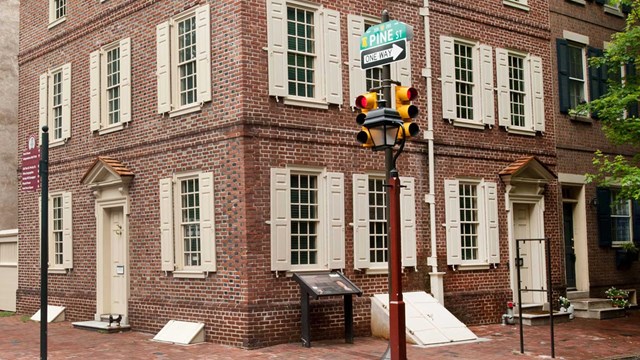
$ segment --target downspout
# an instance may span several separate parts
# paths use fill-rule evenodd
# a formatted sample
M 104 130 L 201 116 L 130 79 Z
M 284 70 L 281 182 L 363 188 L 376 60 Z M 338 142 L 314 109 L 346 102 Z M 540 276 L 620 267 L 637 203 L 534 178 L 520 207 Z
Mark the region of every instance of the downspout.
M 420 10 L 420 15 L 424 17 L 425 51 L 425 56 L 426 66 L 422 71 L 422 75 L 426 80 L 426 84 L 427 118 L 428 122 L 427 129 L 424 133 L 424 137 L 428 142 L 428 170 L 429 192 L 425 196 L 425 202 L 429 204 L 430 233 L 431 245 L 431 255 L 427 260 L 427 265 L 431 267 L 429 275 L 431 292 L 434 297 L 440 304 L 444 305 L 444 276 L 445 272 L 438 272 L 436 226 L 435 179 L 433 122 L 433 100 L 431 50 L 430 28 L 429 15 L 429 0 L 424 0 L 424 5 Z

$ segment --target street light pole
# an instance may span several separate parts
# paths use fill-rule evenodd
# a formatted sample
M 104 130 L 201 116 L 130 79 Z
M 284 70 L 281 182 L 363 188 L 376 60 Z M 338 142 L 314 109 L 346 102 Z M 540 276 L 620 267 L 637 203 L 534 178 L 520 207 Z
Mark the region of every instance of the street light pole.
M 48 153 L 49 141 L 48 126 L 44 125 L 42 129 L 41 159 L 39 165 L 39 170 L 41 190 L 41 232 L 40 236 L 41 254 L 41 298 L 40 303 L 41 307 L 40 314 L 40 360 L 47 360 L 47 343 L 48 309 L 48 259 L 49 255 L 48 242 Z

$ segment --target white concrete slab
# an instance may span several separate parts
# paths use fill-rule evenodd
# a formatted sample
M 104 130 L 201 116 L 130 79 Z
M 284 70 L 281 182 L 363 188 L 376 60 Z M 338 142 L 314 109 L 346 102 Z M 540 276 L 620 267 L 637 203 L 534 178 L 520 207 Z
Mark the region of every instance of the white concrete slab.
M 187 322 L 184 321 L 170 320 L 153 339 L 154 341 L 174 343 L 184 345 L 192 344 L 202 342 L 205 340 L 204 328 L 205 324 L 203 323 Z
M 59 306 L 47 305 L 47 322 L 49 323 L 56 322 L 60 322 L 65 320 L 65 307 Z M 34 321 L 40 322 L 41 318 L 41 310 L 38 310 L 30 319 Z

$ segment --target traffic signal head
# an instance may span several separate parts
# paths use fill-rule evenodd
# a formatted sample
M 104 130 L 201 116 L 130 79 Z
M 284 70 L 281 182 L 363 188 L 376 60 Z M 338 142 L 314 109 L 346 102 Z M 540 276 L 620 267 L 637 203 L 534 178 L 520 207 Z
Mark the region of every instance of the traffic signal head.
M 368 148 L 373 147 L 373 143 L 372 138 L 369 131 L 366 127 L 362 126 L 361 131 L 357 134 L 356 138 L 358 142 L 362 144 L 363 147 Z
M 418 115 L 419 111 L 418 107 L 410 103 L 417 98 L 418 94 L 417 90 L 413 87 L 401 86 L 396 86 L 395 91 L 396 110 L 404 122 L 398 134 L 398 140 L 404 139 L 415 136 L 419 133 L 419 126 L 411 121 Z
M 355 104 L 357 108 L 362 112 L 356 116 L 356 121 L 358 125 L 363 125 L 366 118 L 366 115 L 368 111 L 372 110 L 377 108 L 377 98 L 378 94 L 375 92 L 369 92 L 359 96 L 355 100 Z

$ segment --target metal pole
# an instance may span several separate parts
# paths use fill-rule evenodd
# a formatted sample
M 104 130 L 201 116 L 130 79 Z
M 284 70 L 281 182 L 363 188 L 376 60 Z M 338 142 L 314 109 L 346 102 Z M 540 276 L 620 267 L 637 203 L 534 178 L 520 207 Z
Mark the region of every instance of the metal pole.
M 555 358 L 554 328 L 553 303 L 553 294 L 551 274 L 551 263 L 550 254 L 551 256 L 550 247 L 550 238 L 545 238 L 546 257 L 547 277 L 548 299 L 549 303 L 550 323 L 551 349 L 551 354 L 552 358 Z
M 521 297 L 522 299 L 521 284 L 521 267 L 520 260 L 521 262 L 520 255 L 520 241 L 516 239 L 516 260 L 515 258 L 517 273 L 517 289 L 518 295 L 517 302 L 518 300 L 519 323 L 520 347 L 521 354 L 524 354 L 524 342 L 523 329 L 522 304 Z
M 391 360 L 406 360 L 405 307 L 402 293 L 401 254 L 400 203 L 400 182 L 397 170 L 393 169 L 391 173 L 391 178 L 389 183 L 390 199 L 391 232 L 390 233 L 390 262 L 392 271 L 391 276 L 391 292 L 389 310 L 390 308 L 390 334 Z
M 40 331 L 40 359 L 47 360 L 47 346 L 48 304 L 47 300 L 48 296 L 48 259 L 49 255 L 48 242 L 48 151 L 49 141 L 48 126 L 42 126 L 41 158 L 39 164 L 39 171 L 41 186 L 41 232 L 40 237 L 41 241 L 41 292 Z

